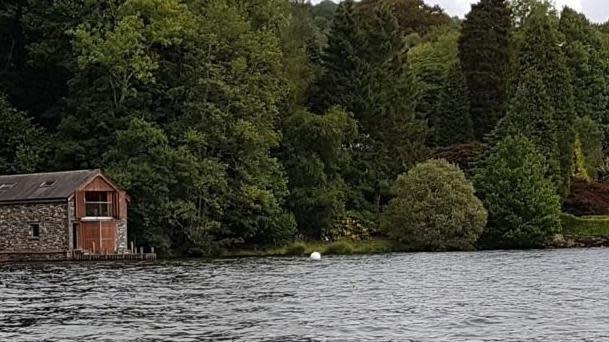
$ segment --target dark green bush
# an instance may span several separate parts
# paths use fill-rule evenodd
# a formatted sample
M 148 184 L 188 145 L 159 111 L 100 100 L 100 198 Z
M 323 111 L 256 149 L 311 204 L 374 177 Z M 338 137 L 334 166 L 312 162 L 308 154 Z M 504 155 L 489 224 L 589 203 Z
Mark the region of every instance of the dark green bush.
M 478 195 L 484 204 L 489 213 L 488 225 L 481 239 L 484 248 L 531 248 L 542 247 L 548 238 L 561 230 L 560 215 L 561 210 L 560 199 L 553 183 L 546 175 L 546 161 L 543 156 L 529 139 L 522 137 L 508 137 L 497 144 L 489 156 L 476 171 L 474 182 Z

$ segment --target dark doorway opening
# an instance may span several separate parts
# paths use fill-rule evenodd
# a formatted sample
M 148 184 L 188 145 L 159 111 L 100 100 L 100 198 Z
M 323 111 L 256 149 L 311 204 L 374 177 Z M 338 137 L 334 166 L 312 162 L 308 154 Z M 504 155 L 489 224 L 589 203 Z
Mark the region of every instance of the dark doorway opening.
M 78 249 L 78 229 L 79 225 L 76 223 L 74 223 L 73 226 L 73 249 Z

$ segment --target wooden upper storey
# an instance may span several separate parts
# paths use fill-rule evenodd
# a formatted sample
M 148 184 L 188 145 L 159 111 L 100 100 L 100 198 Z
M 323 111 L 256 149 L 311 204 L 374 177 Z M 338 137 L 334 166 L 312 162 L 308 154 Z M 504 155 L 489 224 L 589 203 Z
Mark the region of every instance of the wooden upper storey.
M 120 190 L 113 182 L 100 173 L 86 183 L 75 191 L 75 216 L 82 219 L 91 218 L 113 218 L 120 219 L 127 218 L 127 213 L 128 197 L 125 192 Z

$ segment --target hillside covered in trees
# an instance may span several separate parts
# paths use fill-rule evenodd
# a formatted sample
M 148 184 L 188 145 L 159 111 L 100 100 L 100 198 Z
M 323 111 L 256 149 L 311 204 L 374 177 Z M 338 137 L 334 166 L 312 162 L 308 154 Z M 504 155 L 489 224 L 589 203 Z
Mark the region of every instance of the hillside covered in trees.
M 300 0 L 162 0 L 54 1 L 34 0 L 3 3 L 0 13 L 0 174 L 93 168 L 101 168 L 131 194 L 130 221 L 131 239 L 171 255 L 203 255 L 226 249 L 282 245 L 298 239 L 321 239 L 343 235 L 394 236 L 418 249 L 460 248 L 454 246 L 535 247 L 560 229 L 560 210 L 574 180 L 585 184 L 605 181 L 609 166 L 609 25 L 595 25 L 571 8 L 558 9 L 541 0 L 481 0 L 464 19 L 454 18 L 420 0 L 325 1 L 315 6 Z M 440 157 L 462 167 L 429 160 Z M 438 235 L 437 226 L 451 230 Z

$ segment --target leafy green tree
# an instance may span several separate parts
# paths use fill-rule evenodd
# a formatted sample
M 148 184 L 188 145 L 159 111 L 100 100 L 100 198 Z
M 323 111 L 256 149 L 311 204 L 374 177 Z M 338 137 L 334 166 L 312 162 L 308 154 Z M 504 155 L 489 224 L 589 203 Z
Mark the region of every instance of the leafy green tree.
M 228 190 L 224 205 L 223 226 L 228 228 L 225 237 L 246 244 L 279 244 L 294 231 L 295 223 L 290 214 L 283 209 L 288 193 L 287 178 L 278 159 L 271 155 L 271 150 L 279 147 L 280 135 L 276 128 L 281 97 L 290 87 L 283 82 L 281 39 L 275 29 L 283 24 L 272 22 L 276 20 L 284 21 L 281 15 L 267 13 L 269 24 L 263 26 L 259 15 L 255 31 L 242 11 L 250 11 L 251 7 L 232 6 L 230 2 L 209 2 L 193 10 L 197 20 L 197 37 L 184 62 L 192 72 L 184 75 L 191 86 L 185 95 L 180 117 L 168 127 L 177 140 L 182 132 L 192 128 L 202 133 L 206 142 L 200 154 L 220 162 L 229 169 Z
M 29 113 L 35 123 L 43 125 L 52 132 L 61 120 L 64 112 L 63 100 L 69 90 L 69 81 L 74 75 L 76 60 L 72 52 L 72 38 L 70 32 L 83 22 L 103 22 L 113 16 L 113 12 L 123 0 L 111 0 L 100 2 L 70 0 L 58 1 L 30 0 L 5 2 L 0 7 L 0 35 L 0 69 L 0 87 L 17 109 Z
M 476 171 L 474 182 L 477 192 L 489 214 L 487 227 L 481 238 L 481 245 L 488 248 L 529 248 L 542 247 L 548 237 L 560 231 L 560 200 L 551 181 L 545 176 L 545 161 L 543 155 L 536 149 L 535 144 L 526 138 L 520 137 L 507 137 L 497 145 L 489 156 Z
M 0 127 L 3 127 L 0 131 L 0 174 L 11 174 L 27 172 L 32 172 L 38 169 L 44 161 L 43 156 L 45 149 L 45 137 L 41 129 L 32 124 L 31 119 L 27 117 L 25 113 L 15 110 L 0 93 Z
M 167 68 L 175 64 L 167 62 L 166 51 L 172 48 L 178 51 L 185 47 L 187 39 L 193 36 L 195 22 L 192 14 L 186 6 L 177 1 L 138 0 L 105 7 L 106 15 L 99 16 L 104 20 L 79 25 L 70 31 L 73 38 L 73 53 L 75 57 L 74 75 L 69 81 L 69 93 L 65 98 L 65 105 L 63 118 L 58 126 L 55 150 L 55 167 L 65 169 L 100 167 L 102 160 L 102 155 L 114 144 L 114 131 L 125 129 L 133 117 L 151 117 L 154 110 L 163 110 L 163 106 L 151 105 L 151 101 L 158 101 L 171 90 L 161 88 L 157 74 L 165 75 L 163 81 L 171 81 Z M 174 99 L 179 95 L 174 92 Z
M 138 0 L 126 2 L 116 9 L 116 20 L 80 26 L 74 31 L 74 47 L 79 69 L 71 84 L 71 93 L 67 100 L 68 114 L 60 126 L 56 162 L 62 168 L 108 165 L 138 199 L 163 195 L 167 200 L 151 201 L 137 208 L 132 227 L 142 242 L 181 254 L 209 253 L 219 248 L 258 245 L 281 244 L 294 238 L 296 224 L 293 215 L 284 209 L 288 193 L 287 179 L 279 160 L 271 154 L 279 145 L 281 135 L 277 128 L 280 107 L 293 105 L 295 101 L 282 97 L 297 88 L 285 78 L 284 57 L 294 50 L 282 45 L 282 36 L 288 27 L 289 6 L 275 6 L 277 0 L 238 2 L 230 0 L 187 4 L 176 1 Z M 158 142 L 135 154 L 126 149 L 139 137 Z
M 290 195 L 288 199 L 288 206 L 295 215 L 297 220 L 300 233 L 309 238 L 320 238 L 323 231 L 328 231 L 336 221 L 345 215 L 345 203 L 347 195 L 347 189 L 341 174 L 341 170 L 349 161 L 349 156 L 346 152 L 344 147 L 356 134 L 355 122 L 343 111 L 337 108 L 331 108 L 326 114 L 322 115 L 313 114 L 303 110 L 298 111 L 286 119 L 283 130 L 284 134 L 282 157 L 289 180 Z
M 469 96 L 463 73 L 460 67 L 458 57 L 458 44 L 459 32 L 454 30 L 448 30 L 443 34 L 439 35 L 436 39 L 418 45 L 411 49 L 408 54 L 410 66 L 414 75 L 421 86 L 421 95 L 417 103 L 417 112 L 428 121 L 433 131 L 430 135 L 431 144 L 442 146 L 446 146 L 473 140 L 473 125 L 469 109 Z
M 395 184 L 394 189 L 396 196 L 390 203 L 387 209 L 383 214 L 381 222 L 382 229 L 393 239 L 405 245 L 408 249 L 417 250 L 469 250 L 473 249 L 486 224 L 487 213 L 481 202 L 474 194 L 474 187 L 465 177 L 464 173 L 455 166 L 443 160 L 431 160 L 414 167 L 407 173 L 400 176 Z
M 432 133 L 430 137 L 430 143 L 440 146 L 446 146 L 474 140 L 472 119 L 470 115 L 469 96 L 465 79 L 458 60 L 458 47 L 459 31 L 448 30 L 434 40 L 420 44 L 409 51 L 409 63 L 417 80 L 421 85 L 421 95 L 417 103 L 417 112 L 428 120 Z
M 427 4 L 422 0 L 363 0 L 358 5 L 363 11 L 373 11 L 375 6 L 388 6 L 392 13 L 395 17 L 399 26 L 402 31 L 403 35 L 407 35 L 415 33 L 421 36 L 425 36 L 440 27 L 445 26 L 450 26 L 452 23 L 451 18 L 438 6 L 431 6 Z
M 405 45 L 397 21 L 387 6 L 375 6 L 371 12 L 356 11 L 351 1 L 342 2 L 337 11 L 333 28 L 323 60 L 325 71 L 319 83 L 321 109 L 337 104 L 352 113 L 359 126 L 359 135 L 351 145 L 352 163 L 345 169 L 344 178 L 351 190 L 347 209 L 360 212 L 363 220 L 375 226 L 382 207 L 389 197 L 390 182 L 401 172 L 423 159 L 426 152 L 424 144 L 427 132 L 426 125 L 414 114 L 418 90 L 405 61 Z
M 552 8 L 552 4 L 547 0 L 510 0 L 509 5 L 511 13 L 514 26 L 521 27 L 529 15 L 536 10 L 540 8 L 544 10 L 549 10 Z
M 133 119 L 126 130 L 118 131 L 116 135 L 117 145 L 105 154 L 106 171 L 132 196 L 132 202 L 130 207 L 131 239 L 154 246 L 163 254 L 168 254 L 177 249 L 186 254 L 191 253 L 194 248 L 202 249 L 208 252 L 226 242 L 216 240 L 221 234 L 222 196 L 226 191 L 227 184 L 225 167 L 215 161 L 197 159 L 189 147 L 172 148 L 165 133 L 159 128 L 150 123 L 140 119 Z M 197 145 L 195 132 L 188 132 L 192 145 Z
M 322 51 L 326 43 L 326 38 L 314 21 L 311 11 L 311 4 L 302 2 L 292 2 L 289 11 L 291 18 L 288 26 L 281 33 L 281 38 L 284 63 L 284 72 L 291 89 L 289 96 L 286 96 L 285 103 L 285 110 L 289 112 L 294 111 L 298 107 L 306 104 L 310 86 L 322 71 L 319 62 Z
M 310 14 L 313 19 L 315 25 L 318 29 L 321 34 L 323 39 L 327 42 L 327 37 L 331 29 L 333 18 L 335 14 L 338 4 L 330 0 L 324 0 L 310 8 Z
M 467 14 L 462 26 L 461 36 L 459 40 L 459 58 L 468 85 L 471 115 L 474 125 L 475 136 L 479 139 L 492 130 L 505 113 L 507 98 L 507 84 L 510 71 L 511 47 L 511 25 L 510 10 L 505 0 L 483 0 L 473 5 L 471 12 Z

